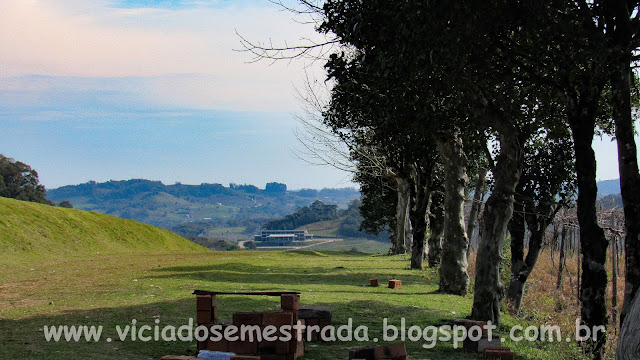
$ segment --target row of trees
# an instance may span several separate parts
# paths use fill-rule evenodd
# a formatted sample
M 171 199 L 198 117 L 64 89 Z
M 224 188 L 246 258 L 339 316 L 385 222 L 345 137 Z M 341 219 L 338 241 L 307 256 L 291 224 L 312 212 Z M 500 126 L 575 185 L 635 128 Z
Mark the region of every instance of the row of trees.
M 597 1 L 511 1 L 501 0 L 425 1 L 339 0 L 315 1 L 300 0 L 299 14 L 310 14 L 327 42 L 292 48 L 276 49 L 245 42 L 247 48 L 259 57 L 288 58 L 310 55 L 311 51 L 332 46 L 326 62 L 329 101 L 320 104 L 315 96 L 309 96 L 320 112 L 321 130 L 344 144 L 356 178 L 364 190 L 363 214 L 373 228 L 385 226 L 393 230 L 392 253 L 412 252 L 412 267 L 421 267 L 426 256 L 432 264 L 440 262 L 440 291 L 462 295 L 468 293 L 468 236 L 474 229 L 475 215 L 465 227 L 463 213 L 465 194 L 471 178 L 476 180 L 475 196 L 481 195 L 487 169 L 493 184 L 481 219 L 472 318 L 499 323 L 504 287 L 500 279 L 500 262 L 508 230 L 512 237 L 512 279 L 507 292 L 517 305 L 540 250 L 541 238 L 552 216 L 571 199 L 577 187 L 577 207 L 582 255 L 581 320 L 588 327 L 607 326 L 605 257 L 608 243 L 596 215 L 596 165 L 592 142 L 595 134 L 602 131 L 616 135 L 626 233 L 626 286 L 622 322 L 640 283 L 640 184 L 632 112 L 632 69 L 640 34 L 640 1 L 603 0 Z M 594 358 L 602 358 L 605 338 L 603 334 L 590 345 Z M 525 223 L 531 234 L 529 249 L 525 258 L 523 242 Z M 394 211 L 385 200 L 395 193 Z M 333 142 L 323 140 L 329 149 L 337 149 Z M 432 229 L 429 240 L 425 238 L 427 226 Z

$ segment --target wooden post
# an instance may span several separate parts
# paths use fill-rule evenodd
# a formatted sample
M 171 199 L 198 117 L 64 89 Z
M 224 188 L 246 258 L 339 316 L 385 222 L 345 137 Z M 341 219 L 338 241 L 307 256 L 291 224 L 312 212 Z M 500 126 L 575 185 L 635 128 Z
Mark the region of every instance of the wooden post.
M 560 289 L 562 284 L 563 262 L 564 262 L 565 252 L 564 248 L 565 246 L 565 240 L 567 233 L 567 228 L 566 224 L 562 224 L 561 239 L 560 246 L 560 250 L 559 267 L 556 288 Z
M 578 241 L 577 244 L 577 295 L 578 303 L 582 302 L 581 301 L 580 295 L 581 291 L 581 261 L 580 263 L 581 257 L 581 250 L 580 241 Z M 573 232 L 574 238 L 577 233 L 579 237 L 579 229 L 578 227 L 574 227 Z

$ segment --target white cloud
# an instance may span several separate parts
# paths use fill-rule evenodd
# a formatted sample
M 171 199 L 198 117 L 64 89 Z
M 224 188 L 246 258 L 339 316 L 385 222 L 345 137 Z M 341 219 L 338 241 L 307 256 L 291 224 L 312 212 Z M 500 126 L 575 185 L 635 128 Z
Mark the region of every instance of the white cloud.
M 272 39 L 293 42 L 303 37 L 315 36 L 311 25 L 301 25 L 291 20 L 291 15 L 265 3 L 265 7 L 233 5 L 216 8 L 159 9 L 123 9 L 115 7 L 104 1 L 91 1 L 1 0 L 0 5 L 0 77 L 34 74 L 91 77 L 153 77 L 154 89 L 143 89 L 152 99 L 174 106 L 201 108 L 220 108 L 243 110 L 293 110 L 297 108 L 291 83 L 301 82 L 303 64 L 299 62 L 281 62 L 271 65 L 266 62 L 247 64 L 250 55 L 232 50 L 242 47 L 235 33 L 236 29 L 250 39 L 263 40 Z M 311 71 L 320 74 L 320 63 Z M 177 76 L 172 74 L 203 74 Z

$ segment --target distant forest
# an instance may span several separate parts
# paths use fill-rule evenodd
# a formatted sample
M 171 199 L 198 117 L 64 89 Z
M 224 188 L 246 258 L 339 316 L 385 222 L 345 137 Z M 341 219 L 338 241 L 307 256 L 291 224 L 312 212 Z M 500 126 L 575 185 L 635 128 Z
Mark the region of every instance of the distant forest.
M 267 184 L 263 190 L 253 185 L 231 183 L 229 186 L 218 184 L 185 185 L 180 183 L 166 185 L 161 182 L 142 179 L 111 181 L 100 183 L 93 181 L 78 185 L 65 186 L 47 191 L 47 199 L 54 201 L 68 200 L 78 209 L 100 212 L 119 217 L 131 219 L 166 228 L 183 227 L 185 231 L 192 224 L 199 224 L 193 227 L 201 228 L 202 223 L 217 227 L 246 227 L 248 234 L 271 220 L 280 218 L 293 213 L 298 209 L 309 205 L 316 200 L 345 209 L 351 201 L 360 197 L 360 192 L 354 188 L 328 189 L 317 190 L 313 189 L 289 190 L 285 184 L 273 182 Z

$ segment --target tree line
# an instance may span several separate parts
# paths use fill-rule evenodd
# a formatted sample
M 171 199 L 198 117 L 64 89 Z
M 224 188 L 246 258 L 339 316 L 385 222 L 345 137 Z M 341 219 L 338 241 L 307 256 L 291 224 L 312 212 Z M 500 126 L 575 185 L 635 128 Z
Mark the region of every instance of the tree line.
M 625 295 L 621 318 L 622 324 L 640 283 L 640 177 L 634 133 L 634 112 L 637 95 L 632 68 L 636 65 L 640 34 L 640 2 L 613 0 L 590 1 L 512 1 L 500 0 L 428 1 L 336 0 L 318 1 L 300 0 L 298 8 L 287 7 L 301 16 L 308 16 L 327 41 L 280 48 L 243 40 L 246 49 L 259 58 L 286 59 L 314 56 L 324 62 L 328 99 L 321 101 L 310 83 L 305 100 L 316 108 L 314 137 L 329 151 L 347 149 L 342 156 L 313 153 L 317 157 L 342 168 L 348 163 L 364 194 L 362 212 L 367 227 L 391 229 L 391 253 L 411 253 L 411 267 L 421 268 L 425 259 L 429 265 L 439 264 L 440 292 L 464 295 L 469 291 L 468 272 L 469 236 L 477 225 L 480 238 L 478 247 L 471 318 L 499 323 L 503 296 L 507 291 L 501 280 L 500 267 L 506 235 L 511 234 L 512 277 L 508 292 L 513 299 L 521 298 L 524 285 L 535 264 L 543 234 L 558 210 L 576 201 L 582 263 L 580 299 L 582 323 L 590 328 L 609 325 L 606 303 L 607 274 L 605 267 L 608 241 L 597 217 L 596 159 L 592 144 L 595 135 L 605 133 L 616 136 L 625 228 Z M 585 345 L 594 358 L 602 358 L 606 336 L 602 332 L 598 338 Z M 464 206 L 470 192 L 474 193 L 472 214 L 465 225 Z M 529 228 L 529 245 L 526 257 L 522 239 Z M 484 203 L 483 216 L 476 225 L 479 204 Z

